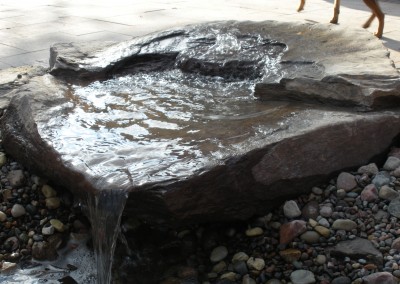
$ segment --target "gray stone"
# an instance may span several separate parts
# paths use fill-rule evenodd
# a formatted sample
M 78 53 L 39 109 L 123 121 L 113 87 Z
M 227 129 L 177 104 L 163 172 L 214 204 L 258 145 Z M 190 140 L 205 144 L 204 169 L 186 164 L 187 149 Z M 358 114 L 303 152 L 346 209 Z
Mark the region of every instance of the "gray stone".
M 294 270 L 290 275 L 290 280 L 291 280 L 293 284 L 309 284 L 314 283 L 316 282 L 314 274 L 310 271 L 306 270 Z
M 351 284 L 352 282 L 350 278 L 346 276 L 341 276 L 334 278 L 331 283 L 332 284 Z
M 389 184 L 391 180 L 390 179 L 390 175 L 389 173 L 385 171 L 380 171 L 382 172 L 378 172 L 373 179 L 372 182 L 376 187 L 378 189 L 380 189 L 383 185 L 387 185 Z
M 379 171 L 379 170 L 375 163 L 370 163 L 370 164 L 360 167 L 357 171 L 358 173 L 372 175 L 376 175 Z
M 381 199 L 388 200 L 392 200 L 398 197 L 399 197 L 399 193 L 397 191 L 390 187 L 386 185 L 383 185 L 379 191 L 379 196 Z
M 24 184 L 25 180 L 25 178 L 24 174 L 22 170 L 13 170 L 8 173 L 7 178 L 13 188 L 17 188 L 20 187 Z
M 228 255 L 228 251 L 226 247 L 224 246 L 219 246 L 215 248 L 214 248 L 211 253 L 210 258 L 211 261 L 215 263 L 218 262 L 222 260 Z
M 321 218 L 318 220 L 318 224 L 320 224 L 320 225 L 328 228 L 330 227 L 330 223 L 329 222 L 326 218 Z
M 323 217 L 328 218 L 332 216 L 333 211 L 332 206 L 324 205 L 322 205 L 319 211 L 319 214 Z
M 398 178 L 400 177 L 400 168 L 395 169 L 391 174 L 395 177 Z
M 348 257 L 354 260 L 365 259 L 378 265 L 378 266 L 382 265 L 383 259 L 382 253 L 378 250 L 375 247 L 369 240 L 360 238 L 356 238 L 351 240 L 342 241 L 332 248 L 329 249 L 331 256 L 343 258 Z
M 392 171 L 399 167 L 400 167 L 400 158 L 391 156 L 389 156 L 386 161 L 383 167 L 384 170 L 388 171 Z
M 300 235 L 301 241 L 302 240 L 307 243 L 310 244 L 318 243 L 320 236 L 320 234 L 314 231 L 308 231 Z
M 399 84 L 398 76 L 380 42 L 363 32 L 343 30 L 316 24 L 277 23 L 268 21 L 263 23 L 247 22 L 231 22 L 187 27 L 155 34 L 121 43 L 106 43 L 58 44 L 51 48 L 50 73 L 29 78 L 26 83 L 10 92 L 12 100 L 0 123 L 4 149 L 28 168 L 32 168 L 56 185 L 61 184 L 83 199 L 104 189 L 126 190 L 129 194 L 125 215 L 134 215 L 147 221 L 189 222 L 246 219 L 256 214 L 263 215 L 288 197 L 307 193 L 316 184 L 327 181 L 333 173 L 367 163 L 372 158 L 386 151 L 400 131 L 392 125 L 400 124 L 400 113 L 395 110 L 368 113 L 354 112 L 352 108 L 335 109 L 329 107 L 330 103 L 365 108 L 393 104 Z M 65 123 L 79 106 L 71 97 L 71 89 L 65 77 L 89 81 L 106 79 L 106 75 L 137 70 L 147 64 L 134 65 L 137 60 L 161 58 L 163 70 L 176 67 L 185 72 L 210 72 L 214 69 L 221 73 L 207 75 L 222 75 L 230 65 L 237 72 L 229 53 L 227 66 L 217 64 L 214 59 L 202 56 L 214 45 L 216 38 L 209 31 L 215 31 L 249 39 L 260 38 L 266 42 L 256 47 L 269 45 L 277 49 L 284 78 L 267 78 L 265 73 L 249 74 L 260 79 L 254 85 L 255 95 L 264 100 L 270 99 L 268 93 L 287 99 L 295 97 L 316 103 L 324 100 L 329 108 L 322 110 L 317 106 L 290 106 L 285 102 L 280 102 L 272 108 L 280 114 L 277 121 L 266 120 L 265 115 L 246 115 L 236 119 L 223 120 L 241 135 L 226 135 L 226 128 L 221 126 L 220 113 L 207 117 L 197 116 L 207 121 L 201 129 L 187 127 L 186 123 L 197 119 L 182 120 L 177 129 L 187 129 L 185 141 L 181 140 L 183 131 L 169 129 L 163 132 L 148 126 L 143 129 L 151 133 L 147 151 L 136 150 L 141 141 L 131 136 L 119 136 L 114 146 L 101 151 L 92 145 L 110 145 L 101 140 L 90 141 L 90 147 L 82 148 L 76 145 L 78 139 L 66 140 L 50 132 L 69 126 Z M 260 62 L 240 60 L 247 68 L 238 74 L 248 83 L 248 66 L 262 66 Z M 142 164 L 135 155 L 139 153 L 149 154 L 147 168 L 137 169 Z M 324 48 L 315 49 L 315 42 L 329 42 Z M 146 67 L 159 71 L 160 64 L 155 66 L 154 60 Z M 211 35 L 209 44 L 198 40 Z M 243 136 L 242 126 L 252 131 Z M 143 121 L 135 121 L 129 125 L 140 126 Z M 259 101 L 247 101 L 258 108 Z M 197 62 L 205 68 L 200 70 L 195 68 Z M 97 127 L 84 127 L 87 132 Z M 135 142 L 125 148 L 125 142 Z M 165 141 L 162 147 L 155 142 Z M 116 147 L 123 141 L 123 148 Z M 259 67 L 256 72 L 266 70 Z M 190 44 L 190 52 L 185 49 Z
M 328 258 L 324 255 L 317 255 L 316 259 L 315 257 L 315 262 L 320 265 L 322 265 L 326 263 L 327 259 Z
M 355 178 L 352 174 L 345 172 L 341 172 L 343 173 L 340 173 L 337 179 L 337 185 L 336 185 L 338 189 L 344 189 L 345 191 L 349 191 L 355 188 L 357 185 Z
M 314 201 L 309 201 L 302 209 L 302 216 L 303 216 L 305 220 L 312 219 L 316 219 L 318 216 L 319 211 L 318 213 L 319 206 L 318 202 Z
M 18 204 L 14 204 L 11 210 L 11 215 L 16 218 L 20 217 L 26 214 L 26 210 L 25 209 L 22 205 Z
M 297 204 L 294 200 L 289 200 L 284 203 L 283 209 L 284 215 L 288 218 L 295 218 L 300 216 L 301 214 L 301 212 Z
M 42 229 L 42 234 L 45 235 L 53 235 L 55 231 L 55 228 L 51 225 L 49 226 L 44 226 Z
M 333 229 L 340 230 L 350 231 L 357 228 L 357 224 L 353 221 L 349 219 L 338 219 L 333 222 L 332 227 Z
M 388 209 L 388 213 L 395 217 L 400 218 L 400 197 L 393 199 L 389 204 Z
M 338 189 L 337 192 L 337 197 L 340 198 L 344 198 L 346 195 L 346 191 L 343 189 Z
M 28 82 L 30 78 L 43 75 L 47 72 L 45 67 L 37 66 L 20 66 L 20 67 L 4 69 L 0 70 L 0 109 L 5 109 L 14 95 L 11 91 L 16 88 L 22 86 Z
M 239 261 L 233 264 L 233 268 L 235 272 L 241 275 L 244 275 L 248 273 L 248 270 L 247 265 L 245 261 Z

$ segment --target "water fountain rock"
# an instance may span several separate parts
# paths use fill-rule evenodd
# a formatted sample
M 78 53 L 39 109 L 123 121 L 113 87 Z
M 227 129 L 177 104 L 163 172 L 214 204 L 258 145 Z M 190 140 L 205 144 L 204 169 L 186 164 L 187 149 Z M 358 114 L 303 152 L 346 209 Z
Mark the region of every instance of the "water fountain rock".
M 326 25 L 283 23 L 268 21 L 263 23 L 245 22 L 222 22 L 171 30 L 120 43 L 56 44 L 51 48 L 50 73 L 34 76 L 8 94 L 12 99 L 1 120 L 3 142 L 5 150 L 27 166 L 86 199 L 97 192 L 104 190 L 125 190 L 130 193 L 124 212 L 150 221 L 187 222 L 244 219 L 254 214 L 264 213 L 286 199 L 303 193 L 341 170 L 363 165 L 385 152 L 400 134 L 400 112 L 393 107 L 400 99 L 400 77 L 379 41 L 362 30 L 346 30 Z M 99 85 L 114 97 L 105 100 Z M 120 88 L 117 92 L 107 89 L 113 83 Z M 165 72 L 166 78 L 156 77 L 157 72 Z M 205 86 L 207 82 L 217 84 L 219 88 Z M 157 90 L 146 89 L 153 82 Z M 231 102 L 226 93 L 235 93 Z M 110 120 L 117 112 L 120 116 L 114 121 Z M 180 89 L 181 93 L 175 94 L 173 88 Z

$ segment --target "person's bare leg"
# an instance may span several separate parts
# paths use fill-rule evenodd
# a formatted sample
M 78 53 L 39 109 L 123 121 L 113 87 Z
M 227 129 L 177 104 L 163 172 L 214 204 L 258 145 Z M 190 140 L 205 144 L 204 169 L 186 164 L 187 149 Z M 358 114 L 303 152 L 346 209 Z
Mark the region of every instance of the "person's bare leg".
M 337 24 L 338 22 L 340 10 L 340 0 L 335 0 L 334 3 L 334 15 L 330 22 L 330 23 Z
M 376 33 L 374 33 L 376 37 L 381 38 L 383 34 L 384 24 L 384 15 L 376 0 L 363 0 L 366 5 L 370 8 L 374 16 L 375 15 L 378 19 L 379 23 L 378 25 L 378 29 Z M 364 25 L 365 26 L 371 18 L 372 16 L 370 18 Z
M 300 4 L 297 10 L 299 12 L 303 10 L 305 5 L 305 0 L 300 0 Z
M 366 21 L 362 27 L 365 28 L 371 27 L 370 26 L 371 24 L 375 17 L 376 17 L 374 13 L 373 12 L 367 21 Z

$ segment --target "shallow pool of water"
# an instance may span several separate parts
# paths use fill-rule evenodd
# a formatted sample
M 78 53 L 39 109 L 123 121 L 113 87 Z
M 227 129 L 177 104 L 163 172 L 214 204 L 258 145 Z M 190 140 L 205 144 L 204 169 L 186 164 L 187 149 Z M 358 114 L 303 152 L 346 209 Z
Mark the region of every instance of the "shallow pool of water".
M 129 175 L 129 182 L 135 185 L 183 177 L 212 163 L 220 163 L 229 152 L 240 153 L 245 150 L 244 145 L 263 137 L 278 128 L 283 127 L 286 118 L 296 111 L 297 106 L 290 107 L 286 102 L 262 102 L 253 97 L 254 81 L 228 81 L 218 77 L 202 76 L 184 73 L 176 69 L 167 71 L 122 76 L 107 80 L 94 82 L 86 86 L 72 85 L 67 95 L 72 107 L 70 112 L 61 117 L 55 117 L 50 121 L 48 129 L 40 129 L 53 147 L 63 155 L 63 159 L 93 176 L 107 176 L 109 182 L 125 182 Z

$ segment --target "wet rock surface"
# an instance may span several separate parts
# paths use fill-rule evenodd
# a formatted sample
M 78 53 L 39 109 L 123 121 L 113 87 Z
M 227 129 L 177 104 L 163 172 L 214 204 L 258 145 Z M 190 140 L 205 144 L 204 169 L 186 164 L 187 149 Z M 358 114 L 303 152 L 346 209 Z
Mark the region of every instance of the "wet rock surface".
M 29 168 L 37 171 L 55 182 L 59 182 L 84 199 L 87 195 L 103 189 L 126 190 L 130 192 L 125 212 L 147 220 L 185 222 L 243 219 L 268 211 L 280 201 L 309 191 L 315 183 L 324 181 L 341 170 L 366 164 L 386 151 L 399 135 L 400 114 L 397 110 L 360 113 L 351 108 L 336 108 L 315 104 L 255 101 L 251 92 L 226 99 L 226 84 L 237 83 L 246 89 L 256 88 L 254 95 L 264 100 L 290 98 L 366 108 L 392 106 L 398 97 L 399 76 L 379 42 L 367 33 L 357 31 L 345 32 L 332 27 L 304 24 L 284 24 L 275 22 L 253 23 L 228 22 L 176 29 L 122 43 L 82 44 L 58 44 L 51 49 L 51 74 L 30 78 L 28 82 L 12 92 L 13 99 L 1 120 L 4 148 Z M 197 87 L 204 81 L 222 81 L 222 87 L 207 97 L 201 88 L 187 97 L 202 98 L 201 104 L 185 101 L 165 92 L 176 74 L 186 80 L 194 75 L 202 77 L 191 82 Z M 95 91 L 98 85 L 129 82 L 138 75 L 144 86 L 155 70 L 168 73 L 170 77 L 157 86 L 156 101 L 146 96 L 156 91 L 137 85 L 122 85 L 132 89 L 115 94 L 111 89 L 114 101 L 98 101 L 105 93 Z M 233 98 L 237 107 L 239 115 L 225 110 L 223 102 Z M 373 182 L 377 188 L 387 183 L 387 177 L 377 174 Z M 58 207 L 58 199 L 49 196 L 45 204 L 50 210 Z M 123 113 L 115 122 L 107 121 L 110 113 Z M 195 106 L 176 113 L 172 112 L 189 103 Z M 150 112 L 141 112 L 144 102 L 150 102 Z M 76 114 L 87 112 L 90 120 L 81 120 Z M 350 191 L 356 182 L 353 178 L 342 194 Z M 206 117 L 199 115 L 206 109 L 216 110 Z M 100 133 L 116 134 L 111 142 Z M 343 52 L 351 56 L 352 60 L 343 60 Z M 219 48 L 218 42 L 234 48 Z M 152 123 L 143 127 L 142 119 Z M 390 161 L 390 168 L 397 161 Z M 91 101 L 90 93 L 96 98 Z

